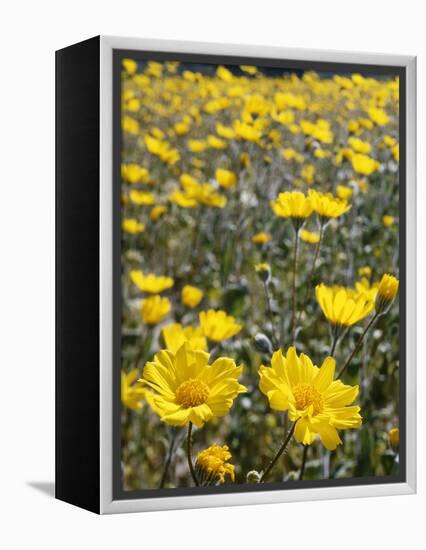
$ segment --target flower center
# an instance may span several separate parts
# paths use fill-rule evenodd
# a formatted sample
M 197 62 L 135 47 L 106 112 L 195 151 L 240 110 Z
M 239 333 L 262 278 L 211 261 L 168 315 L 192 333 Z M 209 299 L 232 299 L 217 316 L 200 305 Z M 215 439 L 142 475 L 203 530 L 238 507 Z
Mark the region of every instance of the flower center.
M 308 384 L 299 384 L 293 388 L 293 394 L 295 398 L 297 410 L 304 410 L 312 405 L 314 414 L 318 414 L 322 410 L 324 402 L 322 396 L 318 390 L 312 386 Z
M 208 387 L 203 381 L 195 379 L 189 379 L 178 386 L 175 393 L 177 403 L 186 408 L 199 406 L 207 401 L 210 391 Z

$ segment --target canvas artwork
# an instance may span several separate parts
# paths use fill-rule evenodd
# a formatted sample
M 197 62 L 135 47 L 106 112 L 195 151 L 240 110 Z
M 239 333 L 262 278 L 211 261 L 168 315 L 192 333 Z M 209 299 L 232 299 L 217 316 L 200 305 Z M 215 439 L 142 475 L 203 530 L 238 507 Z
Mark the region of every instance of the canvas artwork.
M 405 397 L 401 389 L 404 372 L 400 326 L 399 286 L 401 277 L 400 234 L 404 190 L 400 187 L 400 77 L 390 69 L 360 66 L 345 70 L 291 63 L 243 64 L 192 58 L 127 52 L 119 55 L 115 68 L 118 135 L 116 146 L 116 251 L 119 330 L 116 339 L 116 478 L 123 495 L 184 494 L 189 487 L 200 491 L 246 491 L 363 483 L 386 483 L 403 474 L 399 451 Z

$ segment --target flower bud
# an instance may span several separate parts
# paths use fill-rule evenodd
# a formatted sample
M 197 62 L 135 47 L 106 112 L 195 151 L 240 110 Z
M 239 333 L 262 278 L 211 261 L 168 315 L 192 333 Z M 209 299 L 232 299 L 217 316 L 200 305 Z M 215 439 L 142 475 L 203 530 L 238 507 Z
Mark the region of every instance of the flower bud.
M 273 349 L 272 344 L 270 340 L 266 335 L 262 333 L 259 333 L 255 335 L 255 347 L 258 352 L 271 355 L 273 353 Z
M 256 272 L 261 280 L 264 282 L 268 282 L 270 278 L 271 274 L 271 269 L 269 264 L 267 263 L 259 263 L 261 264 L 256 264 L 255 267 Z
M 397 428 L 393 428 L 389 430 L 388 435 L 390 444 L 393 448 L 397 448 L 399 445 L 399 429 Z
M 260 482 L 261 477 L 260 473 L 255 470 L 253 470 L 248 472 L 246 478 L 246 482 L 251 484 L 255 484 Z
M 393 276 L 388 274 L 384 274 L 379 284 L 377 292 L 375 304 L 376 312 L 380 314 L 383 314 L 387 312 L 395 299 L 398 291 L 399 286 L 399 282 L 397 278 Z

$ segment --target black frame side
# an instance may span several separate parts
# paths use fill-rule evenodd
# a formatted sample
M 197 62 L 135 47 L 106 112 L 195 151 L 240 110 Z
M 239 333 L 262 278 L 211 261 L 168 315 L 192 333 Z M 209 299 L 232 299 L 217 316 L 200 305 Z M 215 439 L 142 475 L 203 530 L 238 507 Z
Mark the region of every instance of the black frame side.
M 56 439 L 55 460 L 56 498 L 97 513 L 100 511 L 99 362 L 99 196 L 100 72 L 100 37 L 95 37 L 56 52 L 56 306 L 55 431 Z

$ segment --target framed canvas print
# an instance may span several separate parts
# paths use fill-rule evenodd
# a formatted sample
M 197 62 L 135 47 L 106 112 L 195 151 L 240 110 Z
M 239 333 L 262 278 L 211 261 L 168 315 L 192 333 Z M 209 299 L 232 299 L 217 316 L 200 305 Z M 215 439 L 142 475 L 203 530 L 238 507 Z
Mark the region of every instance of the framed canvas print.
M 415 285 L 416 209 L 415 178 L 415 57 L 101 37 L 96 37 L 56 52 L 57 165 L 56 284 L 57 322 L 56 371 L 56 497 L 98 513 L 106 513 L 410 493 L 416 489 Z

